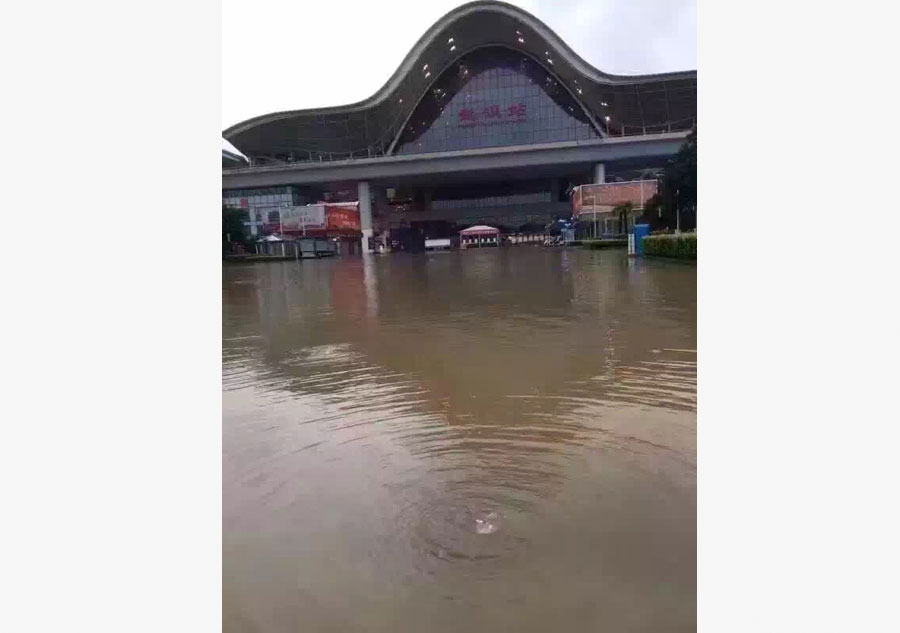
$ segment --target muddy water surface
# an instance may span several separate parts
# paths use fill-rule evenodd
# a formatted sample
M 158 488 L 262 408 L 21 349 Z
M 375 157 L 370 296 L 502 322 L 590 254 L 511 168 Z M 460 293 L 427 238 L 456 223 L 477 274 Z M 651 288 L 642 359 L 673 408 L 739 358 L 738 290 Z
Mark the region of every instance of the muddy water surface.
M 629 260 L 624 253 L 520 247 L 510 249 L 226 266 L 223 271 L 223 609 L 224 631 L 655 631 L 692 631 L 696 624 L 696 267 L 674 262 Z

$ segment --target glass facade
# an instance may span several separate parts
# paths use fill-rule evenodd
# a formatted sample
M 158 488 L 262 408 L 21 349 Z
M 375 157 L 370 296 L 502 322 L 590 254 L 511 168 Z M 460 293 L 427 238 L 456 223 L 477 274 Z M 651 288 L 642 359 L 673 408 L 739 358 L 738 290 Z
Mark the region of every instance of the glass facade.
M 395 154 L 408 154 L 592 139 L 599 138 L 584 112 L 567 90 L 562 86 L 539 64 L 530 58 L 504 48 L 485 48 L 467 55 L 442 75 L 416 108 L 401 136 Z
M 491 183 L 474 183 L 461 187 L 439 187 L 432 190 L 430 210 L 475 209 L 548 203 L 553 201 L 551 181 L 539 180 L 530 181 L 515 181 Z
M 433 200 L 430 208 L 434 210 L 451 209 L 469 209 L 486 208 L 515 205 L 532 204 L 544 202 L 552 202 L 552 195 L 550 191 L 543 192 L 510 194 L 506 195 L 439 200 Z
M 265 206 L 288 206 L 299 204 L 296 200 L 298 193 L 294 188 L 288 186 L 264 188 L 233 190 L 223 190 L 223 205 L 236 208 L 249 208 Z
M 304 204 L 301 193 L 294 187 L 286 186 L 223 191 L 223 206 L 242 209 L 246 211 L 251 235 L 257 235 L 264 225 L 277 225 L 279 221 L 279 209 Z

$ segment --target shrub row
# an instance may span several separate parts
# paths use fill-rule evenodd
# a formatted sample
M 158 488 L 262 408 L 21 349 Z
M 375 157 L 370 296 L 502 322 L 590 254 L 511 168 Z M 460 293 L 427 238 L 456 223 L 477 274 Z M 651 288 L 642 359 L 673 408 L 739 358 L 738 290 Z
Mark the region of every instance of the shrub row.
M 627 247 L 627 239 L 585 239 L 581 241 L 581 245 L 586 248 L 596 249 L 615 248 L 622 248 Z
M 697 255 L 697 233 L 686 233 L 678 236 L 672 235 L 658 235 L 644 236 L 642 242 L 644 255 L 696 260 Z

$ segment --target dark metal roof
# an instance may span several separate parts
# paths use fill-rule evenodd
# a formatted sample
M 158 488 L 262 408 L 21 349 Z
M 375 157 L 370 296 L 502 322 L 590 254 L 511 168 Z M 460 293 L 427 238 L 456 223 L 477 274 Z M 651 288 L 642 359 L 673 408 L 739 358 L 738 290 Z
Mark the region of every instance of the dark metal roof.
M 350 105 L 273 113 L 246 120 L 225 130 L 223 136 L 243 153 L 251 158 L 296 161 L 342 159 L 390 154 L 401 130 L 418 103 L 437 79 L 468 53 L 487 47 L 509 48 L 533 58 L 558 80 L 583 106 L 603 135 L 626 136 L 689 129 L 696 123 L 696 71 L 633 76 L 612 75 L 598 70 L 581 58 L 552 30 L 532 15 L 509 4 L 491 1 L 477 1 L 460 6 L 440 19 L 422 36 L 384 86 L 367 99 Z

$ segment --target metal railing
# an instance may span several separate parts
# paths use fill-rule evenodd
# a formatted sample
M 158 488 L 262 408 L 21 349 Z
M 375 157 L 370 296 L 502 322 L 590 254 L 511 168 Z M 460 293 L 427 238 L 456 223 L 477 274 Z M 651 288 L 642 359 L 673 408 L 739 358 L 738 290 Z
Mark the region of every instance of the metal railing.
M 387 155 L 386 150 L 383 146 L 370 146 L 362 149 L 342 152 L 327 152 L 323 151 L 298 149 L 293 151 L 291 157 L 283 159 L 263 155 L 253 156 L 248 156 L 251 167 L 277 166 L 351 160 L 371 158 L 376 158 Z M 676 132 L 688 132 L 696 126 L 696 117 L 692 117 L 655 124 L 638 126 L 625 124 L 618 125 L 614 122 L 607 122 L 606 127 L 608 137 L 624 137 L 645 136 Z M 488 149 L 486 148 L 468 148 L 472 149 Z

